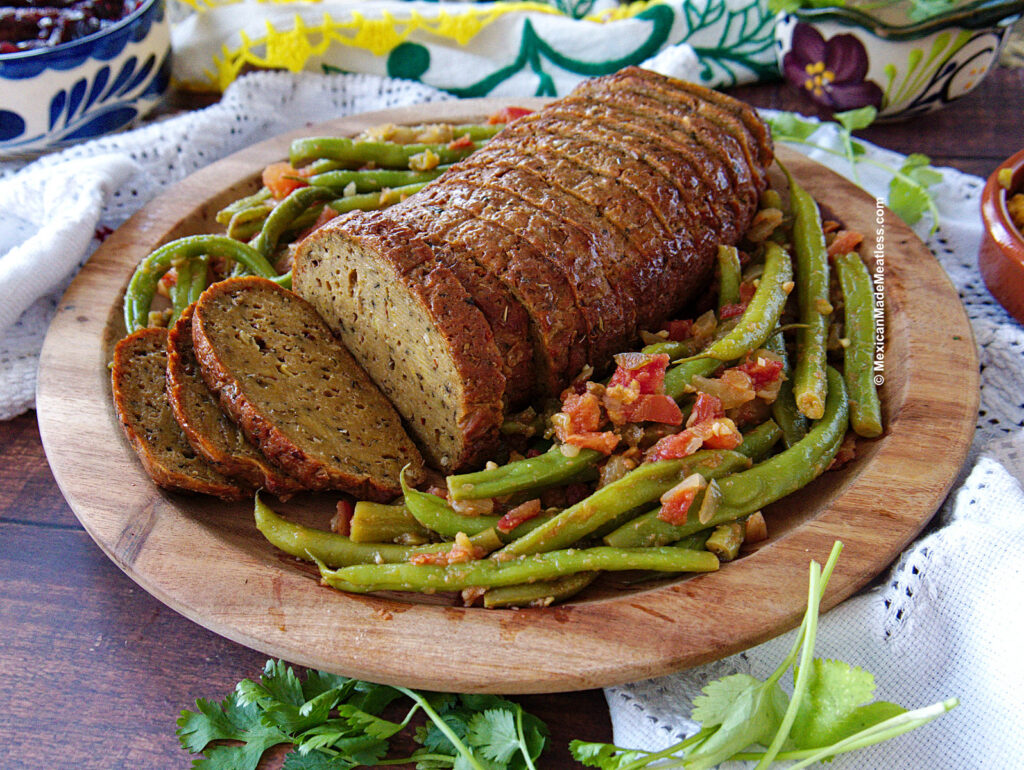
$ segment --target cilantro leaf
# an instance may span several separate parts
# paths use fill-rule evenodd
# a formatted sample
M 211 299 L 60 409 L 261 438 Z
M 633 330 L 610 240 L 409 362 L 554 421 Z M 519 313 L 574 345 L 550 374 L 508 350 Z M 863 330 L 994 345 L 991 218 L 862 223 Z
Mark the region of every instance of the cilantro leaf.
M 869 105 L 861 108 L 832 114 L 833 119 L 850 132 L 866 128 L 874 122 L 877 116 L 877 109 L 873 106 Z
M 469 746 L 479 749 L 484 758 L 507 764 L 513 755 L 522 748 L 517 733 L 514 714 L 507 709 L 491 709 L 475 714 L 469 721 L 466 739 Z
M 257 720 L 240 732 L 235 740 L 243 741 L 243 745 L 219 745 L 205 748 L 205 758 L 193 761 L 193 767 L 197 770 L 255 770 L 264 752 L 273 746 L 288 742 L 288 736 L 276 728 L 265 726 Z
M 585 766 L 600 768 L 604 770 L 618 770 L 647 757 L 650 752 L 622 749 L 611 744 L 586 742 L 574 739 L 570 744 L 570 751 L 574 759 Z
M 219 704 L 202 698 L 196 700 L 197 712 L 183 710 L 177 722 L 178 728 L 176 732 L 183 747 L 190 752 L 197 753 L 201 751 L 211 742 L 217 740 L 241 740 L 247 725 L 258 720 L 255 708 L 250 708 L 251 713 L 238 718 L 238 708 L 234 693 Z
M 845 736 L 834 737 L 837 725 L 847 718 L 859 707 L 871 701 L 876 686 L 873 675 L 862 669 L 837 660 L 814 659 L 812 663 L 807 691 L 800 705 L 792 728 L 791 737 L 800 748 L 814 748 L 828 745 Z
M 793 112 L 781 112 L 768 119 L 773 137 L 777 140 L 802 142 L 806 140 L 820 128 L 819 123 L 805 119 Z
M 777 733 L 788 704 L 788 698 L 776 682 L 762 682 L 753 677 L 741 674 L 725 677 L 725 687 L 722 679 L 711 683 L 703 689 L 705 699 L 694 713 L 710 713 L 715 719 L 714 725 L 702 722 L 702 728 L 719 727 L 705 739 L 696 744 L 687 756 L 687 770 L 704 770 L 720 764 L 753 744 L 768 745 Z

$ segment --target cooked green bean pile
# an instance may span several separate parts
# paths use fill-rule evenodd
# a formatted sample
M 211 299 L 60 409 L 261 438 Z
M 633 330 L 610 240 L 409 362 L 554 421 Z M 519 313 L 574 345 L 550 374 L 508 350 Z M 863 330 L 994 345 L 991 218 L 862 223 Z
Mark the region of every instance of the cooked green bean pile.
M 128 334 L 150 325 L 169 325 L 212 281 L 231 275 L 257 275 L 270 278 L 287 287 L 292 279 L 287 264 L 287 246 L 328 216 L 352 211 L 380 209 L 401 201 L 441 174 L 450 163 L 462 159 L 487 142 L 503 125 L 437 125 L 414 127 L 384 127 L 391 131 L 372 130 L 366 138 L 318 137 L 297 140 L 291 145 L 289 162 L 273 164 L 264 171 L 261 190 L 224 206 L 216 215 L 216 221 L 225 227 L 225 234 L 190 236 L 169 242 L 143 260 L 134 273 L 124 298 L 124 321 Z M 156 294 L 165 287 L 172 308 L 163 312 L 151 311 Z
M 879 400 L 870 376 L 873 340 L 871 280 L 857 253 L 828 253 L 850 241 L 836 239 L 838 223 L 823 222 L 816 201 L 791 178 L 788 208 L 777 191 L 769 191 L 761 204 L 781 225 L 735 247 L 721 247 L 717 267 L 718 299 L 694 319 L 670 322 L 639 351 L 616 356 L 617 368 L 609 380 L 573 383 L 559 402 L 511 416 L 504 431 L 515 451 L 507 463 L 445 478 L 445 484 L 420 491 L 403 484 L 404 495 L 390 506 L 359 501 L 337 531 L 314 530 L 283 519 L 256 497 L 256 525 L 270 543 L 291 555 L 318 564 L 323 584 L 348 592 L 400 591 L 409 592 L 462 591 L 463 601 L 490 607 L 544 606 L 573 597 L 604 571 L 636 571 L 627 582 L 668 574 L 711 571 L 742 554 L 742 545 L 768 537 L 763 509 L 813 481 L 833 465 L 851 460 L 850 436 L 877 437 L 883 432 Z M 357 195 L 373 194 L 372 185 L 423 181 L 403 172 L 403 176 L 360 180 Z M 347 187 L 357 182 L 347 172 L 329 171 L 321 175 Z M 292 159 L 308 160 L 317 141 L 300 145 Z M 347 159 L 351 144 L 331 143 L 333 158 Z

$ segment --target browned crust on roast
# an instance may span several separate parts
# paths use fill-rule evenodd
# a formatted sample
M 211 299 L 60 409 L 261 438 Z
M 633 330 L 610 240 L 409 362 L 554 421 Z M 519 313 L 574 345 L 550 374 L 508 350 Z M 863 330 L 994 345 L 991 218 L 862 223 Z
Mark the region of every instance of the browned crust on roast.
M 628 265 L 621 259 L 614 263 L 631 277 L 637 309 L 636 329 L 657 325 L 676 309 L 675 298 L 664 291 L 666 242 L 670 250 L 675 239 L 684 245 L 694 243 L 697 250 L 716 247 L 717 239 L 712 228 L 703 225 L 700 207 L 708 208 L 707 196 L 694 190 L 681 191 L 677 186 L 668 184 L 661 174 L 633 154 L 606 144 L 600 153 L 593 152 L 593 146 L 577 134 L 574 127 L 556 118 L 533 127 L 536 132 L 515 133 L 516 143 L 527 158 L 535 157 L 549 163 L 553 158 L 579 168 L 581 173 L 592 177 L 591 184 L 596 186 L 610 180 L 617 184 L 625 199 L 636 198 L 646 204 L 648 215 L 638 211 L 640 223 L 620 223 L 633 241 L 650 238 L 639 248 L 647 257 Z M 664 232 L 660 237 L 654 236 L 650 228 L 659 224 Z M 578 194 L 584 194 L 586 190 L 574 190 Z
M 763 189 L 767 184 L 767 169 L 773 158 L 771 138 L 764 124 L 748 105 L 705 88 L 663 78 L 652 78 L 642 69 L 628 68 L 615 74 L 580 84 L 572 94 L 594 96 L 602 99 L 616 99 L 619 94 L 625 93 L 661 103 L 665 109 L 680 114 L 694 113 L 719 126 L 741 144 L 748 167 L 758 178 L 758 185 Z
M 245 499 L 252 492 L 218 472 L 199 457 L 195 456 L 175 420 L 166 399 L 164 383 L 160 381 L 152 382 L 152 378 L 162 378 L 166 367 L 167 330 L 162 328 L 147 328 L 138 331 L 119 341 L 114 351 L 111 375 L 114 408 L 125 436 L 138 456 L 145 471 L 158 486 L 170 490 L 207 494 L 229 501 Z M 133 407 L 136 400 L 134 392 L 140 384 L 152 387 L 151 398 L 159 398 L 161 402 L 154 415 L 151 411 L 145 415 Z M 171 451 L 180 453 L 179 468 L 167 466 L 147 434 L 158 435 Z M 143 383 L 132 382 L 139 375 L 140 366 L 151 370 L 143 373 Z M 142 362 L 141 356 L 156 356 L 160 361 Z M 142 420 L 153 420 L 155 416 L 158 425 L 144 424 Z
M 766 125 L 751 106 L 724 93 L 696 84 L 663 76 L 640 67 L 627 67 L 612 75 L 592 80 L 589 87 L 602 87 L 606 80 L 621 79 L 644 82 L 662 93 L 669 99 L 680 100 L 680 94 L 685 93 L 704 103 L 718 107 L 731 113 L 739 119 L 750 134 L 759 150 L 760 167 L 766 171 L 773 159 L 772 139 Z
M 216 397 L 208 389 L 203 381 L 193 349 L 192 320 L 194 305 L 190 305 L 168 333 L 167 395 L 175 417 L 190 445 L 212 466 L 226 476 L 241 479 L 256 488 L 262 488 L 280 497 L 285 498 L 303 489 L 301 483 L 270 463 L 257 447 L 249 443 L 242 432 L 219 407 Z M 202 427 L 203 411 L 214 412 L 223 437 L 212 435 Z
M 498 277 L 481 265 L 466 250 L 456 250 L 434 240 L 428 244 L 423 239 L 425 231 L 415 239 L 426 246 L 431 259 L 450 270 L 473 299 L 490 326 L 505 379 L 504 401 L 506 408 L 520 406 L 534 393 L 534 353 L 530 338 L 530 316 L 512 293 Z M 394 207 L 378 214 L 376 221 L 381 228 L 389 223 L 399 224 Z
M 646 101 L 644 97 L 628 92 L 622 92 L 614 98 L 599 93 L 570 98 L 566 103 L 586 113 L 596 112 L 614 120 L 619 124 L 628 126 L 631 132 L 661 144 L 670 151 L 685 154 L 698 147 L 709 161 L 728 175 L 734 192 L 735 210 L 740 216 L 747 207 L 756 206 L 760 190 L 753 171 L 748 166 L 742 145 L 730 134 L 692 111 L 681 114 L 667 109 L 659 102 Z
M 586 325 L 588 346 L 587 362 L 600 367 L 610 361 L 611 355 L 622 350 L 629 340 L 621 292 L 614 292 L 605 274 L 606 255 L 620 251 L 608 223 L 596 217 L 579 201 L 553 183 L 553 173 L 546 178 L 521 168 L 522 158 L 509 148 L 504 153 L 499 145 L 488 153 L 489 163 L 461 166 L 451 179 L 510 195 L 510 205 L 540 213 L 542 225 L 519 230 L 541 255 L 551 253 L 565 269 L 574 298 Z
M 680 195 L 694 203 L 704 216 L 676 229 L 671 237 L 664 237 L 657 242 L 663 257 L 663 268 L 648 271 L 649 282 L 641 289 L 638 299 L 641 328 L 651 328 L 659 324 L 681 306 L 706 279 L 713 262 L 712 251 L 694 251 L 692 234 L 708 228 L 727 242 L 731 234 L 722 230 L 720 223 L 726 219 L 729 206 L 720 202 L 726 195 L 710 186 L 703 176 L 685 159 L 642 137 L 636 137 L 599 121 L 588 119 L 571 110 L 554 110 L 538 118 L 532 128 L 537 131 L 564 137 L 586 133 L 592 141 L 601 144 L 603 152 L 612 151 L 631 157 L 652 169 L 661 180 L 652 177 L 649 185 L 653 187 L 661 185 L 676 189 Z M 723 174 L 719 183 L 728 190 L 728 181 Z M 695 182 L 699 185 L 696 190 L 688 188 Z M 516 125 L 517 131 L 527 130 Z
M 455 425 L 461 431 L 462 445 L 452 457 L 439 456 L 422 436 L 420 446 L 436 465 L 448 472 L 476 463 L 493 452 L 499 440 L 499 429 L 503 419 L 503 398 L 505 383 L 499 352 L 486 319 L 462 284 L 448 268 L 437 263 L 431 250 L 415 232 L 376 213 L 339 218 L 318 229 L 302 243 L 296 255 L 293 282 L 300 292 L 307 273 L 313 269 L 313 250 L 334 236 L 354 240 L 377 255 L 436 324 L 436 329 L 445 343 L 460 376 L 464 397 L 454 418 Z M 399 402 L 396 406 L 415 431 L 414 419 L 406 405 Z M 328 317 L 338 331 L 343 331 L 339 319 Z
M 439 241 L 467 251 L 482 265 L 505 283 L 530 315 L 535 341 L 538 384 L 543 395 L 553 395 L 584 364 L 586 351 L 584 339 L 585 327 L 563 267 L 538 252 L 523 234 L 530 226 L 511 223 L 510 215 L 515 213 L 518 223 L 522 218 L 520 208 L 504 193 L 462 183 L 458 180 L 442 185 L 436 183 L 422 193 L 417 211 L 408 211 L 403 220 L 421 229 L 429 242 Z M 462 220 L 454 225 L 455 216 Z
M 306 316 L 303 321 L 318 329 L 323 338 L 315 339 L 316 344 L 330 344 L 338 346 L 334 360 L 336 366 L 347 366 L 341 357 L 343 349 L 311 306 L 296 295 L 265 279 L 254 277 L 240 277 L 220 282 L 207 289 L 197 303 L 193 320 L 193 338 L 195 353 L 206 385 L 217 395 L 221 406 L 268 458 L 282 467 L 308 489 L 334 489 L 348 492 L 361 499 L 387 501 L 401 493 L 396 479 L 385 479 L 366 474 L 359 474 L 327 464 L 292 439 L 265 410 L 265 406 L 250 397 L 239 378 L 253 373 L 233 372 L 215 345 L 208 325 L 217 323 L 215 310 L 211 306 L 221 297 L 231 294 L 253 297 L 258 293 L 273 293 L 285 298 Z M 346 375 L 364 380 L 368 398 L 373 384 L 352 361 Z M 378 437 L 383 444 L 391 446 L 407 441 L 403 435 Z M 423 468 L 414 458 L 410 472 L 414 479 L 422 478 Z M 391 410 L 390 405 L 381 397 L 377 406 Z M 395 413 L 394 424 L 400 427 L 400 421 Z

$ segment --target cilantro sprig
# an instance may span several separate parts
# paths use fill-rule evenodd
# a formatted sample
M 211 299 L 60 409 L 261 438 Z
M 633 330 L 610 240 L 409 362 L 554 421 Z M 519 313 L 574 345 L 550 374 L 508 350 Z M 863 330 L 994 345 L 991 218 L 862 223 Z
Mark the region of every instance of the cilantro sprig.
M 533 770 L 549 736 L 546 725 L 513 702 L 494 695 L 454 695 L 422 692 L 355 680 L 320 671 L 309 671 L 302 680 L 288 664 L 270 659 L 258 681 L 243 679 L 223 701 L 196 700 L 197 711 L 182 711 L 176 732 L 184 749 L 203 756 L 192 763 L 195 770 L 255 770 L 265 751 L 280 744 L 291 744 L 295 749 L 285 756 L 284 770 L 349 770 L 357 767 L 416 763 L 417 770 Z M 429 721 L 415 731 L 415 738 L 422 746 L 409 757 L 389 757 L 391 738 L 407 727 L 421 710 Z M 413 702 L 403 718 L 396 722 L 381 717 L 383 710 L 405 696 Z
M 877 116 L 876 108 L 869 106 L 833 114 L 834 121 L 823 121 L 836 123 L 843 150 L 838 151 L 811 141 L 811 137 L 823 124 L 808 120 L 793 112 L 781 112 L 767 120 L 775 140 L 814 148 L 848 161 L 852 170 L 854 182 L 860 185 L 858 166 L 862 164 L 871 165 L 891 175 L 887 202 L 890 208 L 910 225 L 916 224 L 927 212 L 932 222 L 931 232 L 935 233 L 939 224 L 939 212 L 930 188 L 943 180 L 942 175 L 930 165 L 930 159 L 924 154 L 916 153 L 910 154 L 899 168 L 867 156 L 864 144 L 853 137 L 853 132 L 867 127 L 872 124 Z
M 841 754 L 879 743 L 926 724 L 959 704 L 955 697 L 912 712 L 886 701 L 873 701 L 876 681 L 868 671 L 839 661 L 813 658 L 820 602 L 842 548 L 837 542 L 823 570 L 817 562 L 811 561 L 807 610 L 791 651 L 764 682 L 744 673 L 727 676 L 708 684 L 695 700 L 691 718 L 702 726 L 695 735 L 658 753 L 628 749 L 609 744 L 574 741 L 571 745 L 573 756 L 585 766 L 611 770 L 640 770 L 644 768 L 706 770 L 729 760 L 757 761 L 757 770 L 769 767 L 774 761 L 790 761 L 789 770 L 796 770 Z M 793 673 L 792 695 L 787 696 L 779 683 L 790 669 Z

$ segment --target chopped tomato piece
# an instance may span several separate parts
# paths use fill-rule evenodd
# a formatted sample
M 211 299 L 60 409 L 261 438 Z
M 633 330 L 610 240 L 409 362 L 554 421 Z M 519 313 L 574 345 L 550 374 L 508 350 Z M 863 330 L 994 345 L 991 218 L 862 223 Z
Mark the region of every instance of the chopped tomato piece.
M 682 425 L 682 413 L 674 399 L 664 394 L 646 394 L 639 397 L 634 403 L 627 406 L 625 410 L 629 422 L 656 422 L 671 425 Z
M 677 496 L 669 502 L 663 503 L 659 512 L 657 518 L 670 524 L 677 525 L 681 525 L 686 522 L 689 510 L 697 493 L 696 488 L 683 494 Z
M 341 499 L 336 506 L 336 513 L 330 522 L 331 530 L 339 534 L 347 536 L 350 534 L 351 519 L 354 512 L 354 506 L 352 502 L 346 499 Z
M 571 434 L 596 431 L 602 426 L 601 401 L 593 393 L 585 393 L 581 394 L 569 393 L 563 402 L 563 412 L 569 417 L 569 423 L 567 433 Z
M 724 320 L 725 319 L 742 316 L 747 307 L 747 303 L 741 302 L 742 303 L 728 304 L 721 307 L 719 311 L 719 317 Z
M 693 428 L 694 432 L 703 437 L 703 446 L 709 449 L 734 449 L 742 443 L 742 435 L 732 420 L 723 417 L 701 423 Z
M 539 515 L 541 511 L 541 503 L 539 497 L 523 503 L 507 512 L 497 523 L 496 528 L 502 532 L 509 533 L 523 523 Z
M 693 321 L 688 319 L 686 320 L 675 320 L 667 322 L 662 328 L 668 332 L 668 339 L 672 341 L 684 341 L 692 335 L 693 329 Z
M 432 485 L 426 490 L 428 494 L 431 494 L 442 498 L 448 501 L 448 491 L 447 486 Z
M 262 182 L 269 189 L 275 200 L 282 200 L 295 190 L 301 187 L 308 186 L 308 182 L 303 177 L 311 176 L 311 170 L 307 169 L 298 170 L 285 161 L 271 164 L 265 168 L 262 174 Z
M 467 149 L 473 146 L 473 142 L 468 134 L 464 134 L 464 135 L 448 143 L 448 148 L 451 150 Z
M 531 114 L 533 110 L 520 107 L 510 106 L 501 109 L 489 116 L 488 123 L 492 125 L 508 123 L 518 118 Z
M 755 390 L 760 390 L 767 385 L 779 379 L 782 373 L 784 365 L 782 361 L 761 356 L 756 356 L 739 365 L 735 368 L 747 374 L 751 379 Z
M 756 287 L 752 281 L 742 281 L 739 287 L 740 300 L 742 304 L 748 304 L 756 292 Z
M 702 392 L 698 394 L 690 415 L 687 421 L 687 427 L 716 418 L 725 417 L 725 412 L 721 400 L 714 396 Z
M 686 522 L 689 510 L 699 492 L 706 488 L 707 484 L 703 477 L 698 474 L 692 474 L 661 496 L 660 500 L 662 507 L 658 514 L 658 518 L 669 523 L 677 525 Z
M 859 232 L 846 230 L 842 230 L 837 233 L 835 238 L 829 246 L 827 252 L 830 257 L 851 252 L 855 250 L 863 240 L 863 236 Z
M 608 387 L 621 386 L 628 387 L 633 380 L 637 381 L 640 387 L 639 394 L 659 394 L 664 392 L 664 383 L 665 373 L 670 362 L 670 357 L 666 354 L 649 355 L 640 353 L 627 353 L 615 356 L 617 368 L 610 381 Z
M 672 459 L 677 459 L 691 455 L 699 449 L 704 441 L 688 429 L 679 433 L 662 438 L 647 452 L 646 461 L 654 461 Z
M 610 455 L 615 450 L 621 438 L 615 433 L 610 431 L 604 432 L 589 432 L 572 434 L 566 437 L 565 443 L 582 448 L 593 449 L 601 452 L 606 455 Z

